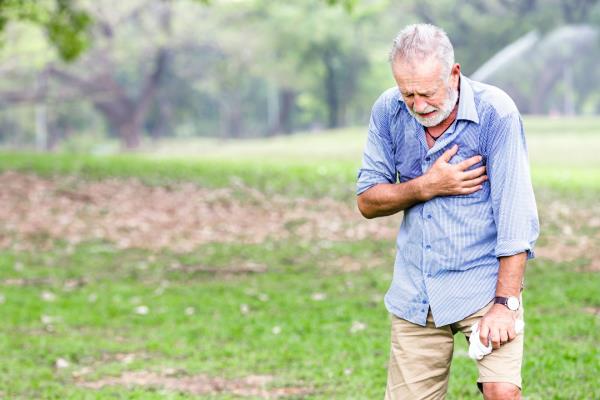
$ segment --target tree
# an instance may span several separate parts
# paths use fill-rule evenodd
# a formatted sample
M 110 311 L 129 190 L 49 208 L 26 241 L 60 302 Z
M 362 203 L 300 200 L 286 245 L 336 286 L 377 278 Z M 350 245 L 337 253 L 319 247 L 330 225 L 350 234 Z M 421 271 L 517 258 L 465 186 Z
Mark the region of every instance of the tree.
M 143 125 L 148 112 L 156 96 L 170 59 L 170 52 L 165 40 L 158 39 L 157 35 L 168 37 L 171 29 L 171 5 L 167 2 L 156 3 L 150 0 L 136 1 L 133 6 L 119 8 L 108 3 L 98 4 L 89 12 L 93 15 L 94 24 L 91 29 L 95 45 L 75 64 L 71 66 L 55 63 L 47 66 L 45 73 L 74 89 L 78 95 L 89 99 L 97 110 L 103 115 L 115 134 L 121 138 L 124 148 L 131 149 L 137 147 L 140 143 Z M 120 37 L 131 25 L 142 24 L 145 17 L 155 30 L 153 39 L 141 45 L 144 51 L 137 60 L 140 64 L 135 74 L 141 78 L 129 77 L 131 81 L 123 78 L 123 71 L 119 64 L 127 55 L 121 53 L 124 49 L 119 46 Z M 133 85 L 138 90 L 131 90 Z
M 357 1 L 340 2 L 315 0 L 298 3 L 285 3 L 269 0 L 255 1 L 255 8 L 251 16 L 255 24 L 261 24 L 262 29 L 256 29 L 264 35 L 259 38 L 264 47 L 260 58 L 263 62 L 262 73 L 271 88 L 271 103 L 276 103 L 277 116 L 269 119 L 274 122 L 270 132 L 290 130 L 293 110 L 304 106 L 306 112 L 314 112 L 313 119 L 324 119 L 325 126 L 333 128 L 343 125 L 348 106 L 357 95 L 362 77 L 368 74 L 371 61 L 369 51 L 369 36 L 372 30 L 380 29 L 382 2 L 376 7 L 360 7 Z M 325 3 L 333 4 L 342 3 L 345 7 L 327 7 Z M 304 104 L 297 104 L 297 98 L 304 99 Z
M 74 59 L 82 53 L 89 45 L 89 38 L 87 30 L 91 23 L 91 18 L 86 12 L 76 7 L 71 0 L 49 0 L 41 1 L 19 0 L 0 0 L 0 32 L 4 30 L 8 23 L 12 21 L 27 21 L 42 27 L 47 34 L 50 41 L 56 48 L 63 59 L 69 61 Z
M 455 46 L 456 58 L 467 75 L 505 46 L 535 27 L 541 36 L 569 21 L 600 25 L 600 8 L 597 0 L 523 0 L 476 0 L 459 3 L 448 0 L 409 0 L 402 2 L 383 0 L 307 0 L 300 2 L 284 2 L 273 0 L 188 0 L 129 0 L 121 3 L 105 0 L 0 1 L 0 11 L 14 10 L 2 21 L 31 20 L 44 34 L 26 38 L 15 36 L 25 24 L 15 24 L 4 29 L 5 43 L 0 49 L 0 99 L 4 104 L 17 102 L 35 106 L 35 119 L 31 108 L 21 107 L 16 114 L 6 108 L 0 116 L 0 137 L 7 137 L 18 127 L 31 139 L 34 118 L 41 133 L 70 129 L 75 132 L 87 129 L 80 121 L 93 120 L 91 131 L 111 134 L 120 138 L 124 148 L 136 148 L 146 131 L 154 137 L 167 135 L 245 137 L 365 123 L 372 103 L 381 91 L 394 84 L 386 58 L 394 34 L 407 23 L 430 22 L 445 28 Z M 582 83 L 582 76 L 597 75 L 593 65 L 579 63 L 570 70 L 540 59 L 542 65 L 547 64 L 541 81 L 523 78 L 507 84 L 514 98 L 520 97 L 533 110 L 556 109 L 556 101 L 540 96 L 538 103 L 528 100 L 530 92 L 572 93 L 564 109 L 598 109 L 595 85 Z M 67 51 L 39 51 L 40 37 L 54 40 L 46 26 L 55 22 L 49 16 L 61 7 L 66 10 L 57 21 L 69 21 L 72 10 L 86 16 L 86 29 L 57 30 L 66 38 L 81 32 L 88 46 L 87 52 Z M 46 17 L 26 17 L 34 14 L 44 10 Z M 43 119 L 47 113 L 48 129 L 43 129 Z M 576 90 L 567 91 L 568 82 L 572 82 Z M 65 57 L 64 54 L 79 54 L 79 58 Z M 58 47 L 44 44 L 44 50 Z M 516 62 L 509 65 L 516 72 Z

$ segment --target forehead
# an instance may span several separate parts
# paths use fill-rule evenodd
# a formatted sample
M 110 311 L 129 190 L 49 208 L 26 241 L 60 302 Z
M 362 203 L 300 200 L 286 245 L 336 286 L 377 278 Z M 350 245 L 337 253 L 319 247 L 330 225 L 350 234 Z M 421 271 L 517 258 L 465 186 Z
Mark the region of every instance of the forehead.
M 402 60 L 396 60 L 393 64 L 392 68 L 394 77 L 401 91 L 406 92 L 426 92 L 434 90 L 440 86 L 442 67 L 439 61 L 432 58 L 428 58 L 412 62 L 406 62 Z

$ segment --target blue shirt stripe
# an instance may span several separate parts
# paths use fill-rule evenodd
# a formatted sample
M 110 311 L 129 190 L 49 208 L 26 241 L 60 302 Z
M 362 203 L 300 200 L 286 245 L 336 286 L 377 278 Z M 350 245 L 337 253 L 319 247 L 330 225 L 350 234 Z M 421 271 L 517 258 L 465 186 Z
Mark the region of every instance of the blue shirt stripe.
M 483 161 L 470 168 L 476 168 L 485 162 L 488 178 L 481 190 L 469 195 L 446 196 L 436 197 L 424 203 L 419 203 L 405 210 L 402 223 L 396 241 L 397 251 L 392 282 L 385 298 L 386 308 L 398 317 L 425 326 L 427 313 L 430 306 L 436 326 L 443 326 L 460 320 L 483 307 L 494 297 L 499 264 L 498 257 L 527 252 L 530 259 L 534 256 L 534 245 L 540 231 L 534 194 L 531 183 L 524 130 L 521 118 L 512 100 L 500 89 L 470 80 L 461 75 L 459 107 L 456 120 L 430 150 L 427 146 L 423 127 L 409 114 L 397 88 L 389 89 L 380 96 L 373 107 L 362 164 L 358 174 L 357 195 L 380 183 L 406 182 L 424 174 L 441 154 L 455 144 L 459 146 L 457 154 L 449 161 L 454 164 L 478 154 L 483 155 Z

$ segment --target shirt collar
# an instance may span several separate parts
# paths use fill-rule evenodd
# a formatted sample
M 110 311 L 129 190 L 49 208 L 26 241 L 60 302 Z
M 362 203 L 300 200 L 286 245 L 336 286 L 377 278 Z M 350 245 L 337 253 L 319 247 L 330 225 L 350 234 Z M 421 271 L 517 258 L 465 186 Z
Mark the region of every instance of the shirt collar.
M 476 123 L 479 123 L 479 119 L 476 108 L 475 104 L 474 95 L 470 82 L 466 77 L 461 74 L 460 79 L 460 95 L 458 109 L 456 119 L 469 120 Z
M 479 123 L 479 119 L 476 108 L 474 98 L 474 94 L 468 78 L 461 74 L 460 77 L 460 95 L 458 109 L 457 113 L 456 120 L 469 120 L 476 123 Z M 398 103 L 404 103 L 401 93 L 398 90 Z

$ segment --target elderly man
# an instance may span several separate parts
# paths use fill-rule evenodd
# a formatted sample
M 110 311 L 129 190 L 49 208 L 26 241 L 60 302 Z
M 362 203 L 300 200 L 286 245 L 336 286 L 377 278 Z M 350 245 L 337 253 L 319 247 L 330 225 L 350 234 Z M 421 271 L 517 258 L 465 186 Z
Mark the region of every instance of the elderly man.
M 521 293 L 526 260 L 533 257 L 533 248 L 539 232 L 537 213 L 530 177 L 523 126 L 518 110 L 508 95 L 497 88 L 467 79 L 454 59 L 453 48 L 447 36 L 441 29 L 431 25 L 409 25 L 398 34 L 389 57 L 397 86 L 384 92 L 374 104 L 362 165 L 358 175 L 357 200 L 360 211 L 367 219 L 405 212 L 396 242 L 397 252 L 391 286 L 385 297 L 385 305 L 391 315 L 391 344 L 386 399 L 443 399 L 446 394 L 455 333 L 470 335 L 472 325 L 478 323 L 480 340 L 486 347 L 491 340 L 493 351 L 477 362 L 479 373 L 477 384 L 485 399 L 520 399 L 523 336 L 515 333 L 515 320 L 524 318 Z

